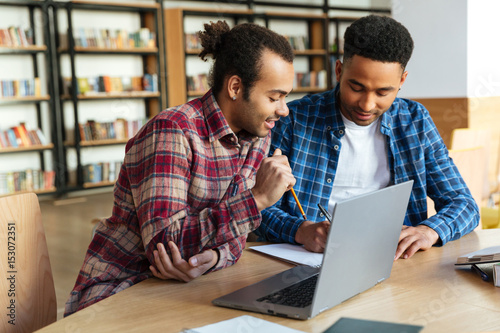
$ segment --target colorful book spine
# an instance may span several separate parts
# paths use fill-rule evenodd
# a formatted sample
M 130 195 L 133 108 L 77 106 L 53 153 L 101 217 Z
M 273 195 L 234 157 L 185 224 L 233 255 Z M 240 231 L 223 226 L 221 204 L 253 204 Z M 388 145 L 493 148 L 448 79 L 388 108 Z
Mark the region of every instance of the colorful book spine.
M 39 78 L 32 78 L 34 79 L 11 80 L 0 80 L 0 97 L 20 97 L 41 96 L 41 83 Z
M 120 118 L 112 122 L 97 122 L 93 120 L 89 120 L 84 124 L 79 124 L 80 137 L 82 141 L 95 141 L 112 139 L 123 140 L 131 138 L 147 123 L 148 119 L 131 120 L 127 120 Z
M 99 48 L 112 49 L 137 48 L 152 48 L 156 47 L 156 36 L 155 32 L 150 31 L 149 28 L 144 27 L 137 31 L 130 33 L 123 29 L 117 30 L 104 29 L 86 28 L 79 28 L 74 30 L 73 35 L 75 46 L 86 48 L 95 47 Z
M 114 161 L 110 162 L 103 162 L 87 164 L 83 166 L 83 170 L 84 180 L 85 183 L 92 183 L 94 184 L 104 182 L 114 182 L 117 178 L 122 165 L 121 161 Z
M 18 27 L 13 26 L 6 28 L 0 28 L 0 46 L 13 47 L 27 47 L 33 45 L 33 31 L 31 28 L 25 29 Z
M 144 76 L 128 77 L 113 77 L 105 75 L 99 76 L 97 77 L 77 78 L 77 85 L 76 90 L 78 95 L 85 95 L 89 96 L 98 95 L 113 95 L 134 92 L 158 92 L 158 74 L 154 73 L 152 74 L 145 74 Z M 66 77 L 62 79 L 63 91 L 63 95 L 70 95 L 73 93 L 72 78 Z
M 12 194 L 18 192 L 29 192 L 45 190 L 52 190 L 55 185 L 55 171 L 51 170 L 49 171 L 45 171 L 33 169 L 26 169 L 28 170 L 6 172 L 0 173 L 0 195 Z
M 0 148 L 10 148 L 27 147 L 41 145 L 45 145 L 49 144 L 45 136 L 42 131 L 38 128 L 34 129 L 28 129 L 24 123 L 21 123 L 20 125 L 12 127 L 8 129 L 4 130 L 0 130 Z

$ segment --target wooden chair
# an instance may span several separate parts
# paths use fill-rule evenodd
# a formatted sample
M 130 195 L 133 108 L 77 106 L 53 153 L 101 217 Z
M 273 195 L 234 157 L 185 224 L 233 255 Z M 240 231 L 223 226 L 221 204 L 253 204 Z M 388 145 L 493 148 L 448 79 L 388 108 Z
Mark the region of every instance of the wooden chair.
M 490 166 L 490 162 L 495 165 L 496 161 L 490 161 L 491 149 L 491 144 L 492 134 L 490 130 L 486 129 L 463 128 L 459 128 L 452 131 L 450 150 L 459 150 L 468 149 L 476 147 L 484 147 L 485 151 L 484 161 L 482 167 L 484 168 L 483 175 L 483 184 L 481 200 L 476 202 L 481 207 L 483 202 L 488 199 L 491 193 L 492 189 L 491 189 L 489 177 L 494 178 L 493 174 L 498 170 L 492 170 L 497 167 Z M 481 166 L 476 163 L 476 170 Z
M 57 317 L 57 308 L 55 290 L 41 214 L 37 196 L 32 193 L 28 193 L 0 198 L 0 271 L 2 275 L 0 279 L 0 301 L 1 317 L 0 331 L 5 333 L 32 332 L 56 321 Z
M 466 184 L 471 192 L 472 196 L 480 208 L 483 192 L 485 168 L 480 167 L 485 159 L 486 153 L 484 147 L 473 147 L 475 148 L 456 150 L 450 150 L 449 155 L 453 160 Z M 431 199 L 428 198 L 428 216 L 431 216 L 435 214 L 434 205 Z M 480 222 L 478 229 L 482 227 Z

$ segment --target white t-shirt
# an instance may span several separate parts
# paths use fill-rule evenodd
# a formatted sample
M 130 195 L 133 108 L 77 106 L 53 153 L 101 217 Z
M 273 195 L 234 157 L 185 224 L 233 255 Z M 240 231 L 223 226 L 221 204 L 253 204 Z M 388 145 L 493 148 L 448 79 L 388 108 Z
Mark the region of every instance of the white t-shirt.
M 386 137 L 380 132 L 380 119 L 367 126 L 359 126 L 342 116 L 345 126 L 345 133 L 341 140 L 341 149 L 336 174 L 333 185 L 333 189 L 328 204 L 328 211 L 332 213 L 335 203 L 358 195 L 374 191 L 387 186 L 390 181 L 390 172 L 388 164 L 388 153 L 386 141 Z

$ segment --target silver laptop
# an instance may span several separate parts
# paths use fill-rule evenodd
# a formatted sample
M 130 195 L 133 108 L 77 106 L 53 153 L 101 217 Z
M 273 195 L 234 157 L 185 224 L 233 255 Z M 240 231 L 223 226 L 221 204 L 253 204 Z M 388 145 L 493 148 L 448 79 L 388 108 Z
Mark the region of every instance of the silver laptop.
M 388 278 L 390 274 L 413 183 L 411 180 L 404 183 L 395 185 L 337 203 L 334 208 L 331 226 L 321 267 L 297 266 L 266 279 L 211 301 L 214 305 L 297 319 L 309 319 L 330 308 L 366 290 Z

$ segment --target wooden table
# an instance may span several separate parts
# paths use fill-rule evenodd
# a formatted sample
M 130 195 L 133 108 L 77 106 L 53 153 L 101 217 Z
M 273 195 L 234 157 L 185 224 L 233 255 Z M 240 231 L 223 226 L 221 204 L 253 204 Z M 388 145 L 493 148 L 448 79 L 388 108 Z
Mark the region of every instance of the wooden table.
M 423 332 L 451 332 L 500 330 L 500 288 L 494 287 L 492 282 L 484 282 L 466 266 L 453 266 L 458 256 L 487 247 L 500 244 L 500 229 L 479 230 L 456 241 L 416 254 L 412 259 L 395 261 L 390 278 L 378 285 L 319 315 L 311 320 L 303 321 L 276 317 L 218 307 L 211 304 L 211 300 L 289 268 L 291 265 L 246 249 L 237 265 L 203 276 L 189 283 L 149 279 L 42 329 L 38 332 L 179 332 L 184 328 L 194 328 L 247 314 L 306 332 L 322 332 L 341 317 L 349 317 L 421 325 L 425 327 Z

